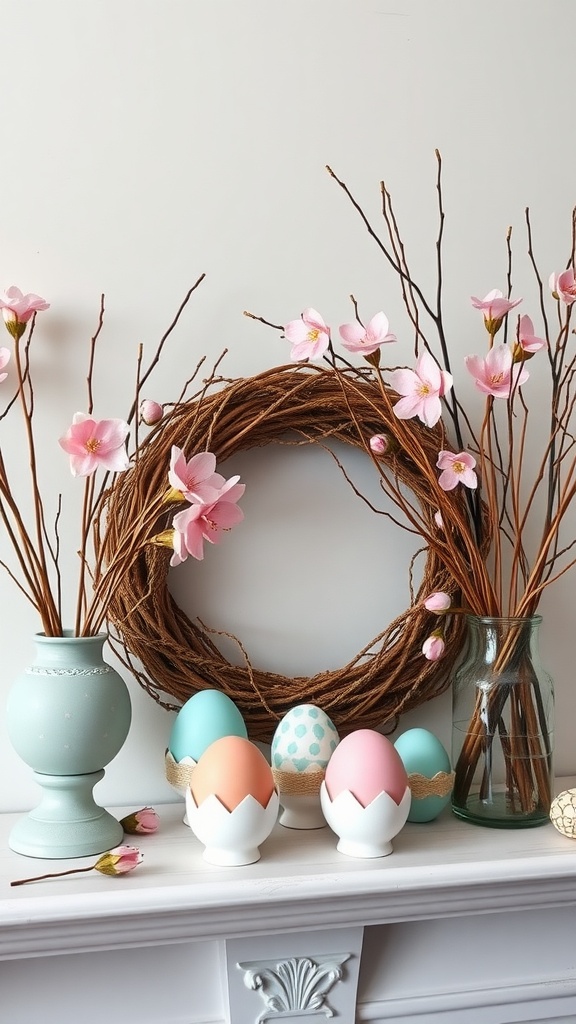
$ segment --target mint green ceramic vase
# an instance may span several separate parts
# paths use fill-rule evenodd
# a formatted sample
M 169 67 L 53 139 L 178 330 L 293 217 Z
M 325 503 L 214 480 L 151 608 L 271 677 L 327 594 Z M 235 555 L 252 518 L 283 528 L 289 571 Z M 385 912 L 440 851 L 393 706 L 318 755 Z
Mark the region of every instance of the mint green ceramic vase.
M 8 735 L 16 752 L 33 770 L 35 778 L 42 790 L 42 799 L 38 807 L 15 824 L 8 843 L 14 851 L 27 856 L 45 858 L 69 858 L 93 855 L 111 849 L 122 841 L 123 831 L 118 821 L 95 802 L 92 789 L 103 778 L 105 766 L 116 756 L 128 735 L 131 719 L 131 705 L 128 689 L 122 676 L 103 659 L 104 634 L 90 637 L 53 637 L 39 634 L 35 636 L 36 660 L 14 683 L 9 694 L 7 708 Z

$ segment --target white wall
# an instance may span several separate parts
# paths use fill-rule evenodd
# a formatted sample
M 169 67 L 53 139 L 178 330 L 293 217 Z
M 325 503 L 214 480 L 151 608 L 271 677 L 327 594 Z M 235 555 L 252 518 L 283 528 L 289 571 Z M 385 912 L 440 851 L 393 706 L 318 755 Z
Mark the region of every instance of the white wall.
M 245 308 L 282 324 L 314 304 L 334 326 L 351 318 L 351 291 L 368 314 L 384 307 L 398 336 L 409 338 L 397 286 L 345 198 L 323 168 L 327 162 L 345 179 L 378 225 L 381 177 L 393 191 L 415 274 L 426 287 L 433 287 L 435 227 L 435 146 L 443 154 L 446 215 L 446 315 L 454 361 L 485 343 L 468 296 L 505 286 L 504 234 L 509 223 L 516 225 L 517 293 L 529 296 L 532 282 L 524 267 L 523 210 L 530 204 L 543 274 L 564 266 L 569 249 L 571 208 L 576 200 L 572 70 L 576 9 L 570 0 L 485 0 L 481 5 L 452 0 L 211 0 L 3 0 L 0 75 L 0 283 L 38 292 L 53 303 L 39 323 L 37 398 L 49 407 L 40 415 L 48 502 L 61 487 L 68 509 L 79 491 L 55 442 L 76 410 L 83 407 L 87 343 L 96 323 L 100 292 L 106 292 L 107 311 L 97 376 L 96 414 L 123 416 L 132 399 L 137 342 L 151 355 L 187 288 L 204 270 L 207 274 L 155 379 L 152 397 L 168 402 L 202 354 L 211 362 L 227 347 L 226 375 L 250 375 L 287 359 L 288 347 L 277 334 L 241 316 Z M 237 630 L 256 663 L 290 673 L 340 665 L 408 602 L 402 594 L 409 548 L 389 567 L 401 541 L 381 517 L 367 515 L 318 452 L 241 457 L 247 521 L 200 565 L 191 567 L 183 588 L 193 588 L 196 612 L 219 628 Z M 98 790 L 101 801 L 141 804 L 171 797 L 163 776 L 163 753 L 172 718 L 131 682 L 135 718 L 129 739 Z M 557 767 L 564 774 L 574 770 L 573 615 L 576 577 L 573 573 L 545 597 L 542 651 L 558 691 Z M 37 619 L 4 575 L 0 577 L 1 704 L 12 678 L 30 660 Z M 37 793 L 29 771 L 12 752 L 0 718 L 0 810 L 32 807 Z M 448 741 L 450 712 L 447 694 L 403 723 L 425 723 Z M 66 576 L 71 580 L 77 519 L 70 516 Z M 284 557 L 287 529 L 300 530 L 303 542 Z M 263 550 L 274 564 L 261 566 Z

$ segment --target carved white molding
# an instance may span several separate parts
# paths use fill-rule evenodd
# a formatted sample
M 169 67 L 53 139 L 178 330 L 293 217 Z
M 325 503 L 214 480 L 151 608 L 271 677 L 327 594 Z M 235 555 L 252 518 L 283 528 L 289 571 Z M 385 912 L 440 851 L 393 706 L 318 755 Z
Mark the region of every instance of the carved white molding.
M 333 986 L 343 978 L 342 965 L 352 956 L 351 952 L 307 957 L 292 957 L 281 960 L 262 960 L 238 963 L 237 967 L 245 972 L 244 983 L 247 988 L 258 991 L 267 1006 L 258 1018 L 259 1024 L 269 1020 L 324 1014 L 328 1019 L 335 1015 L 326 998 Z

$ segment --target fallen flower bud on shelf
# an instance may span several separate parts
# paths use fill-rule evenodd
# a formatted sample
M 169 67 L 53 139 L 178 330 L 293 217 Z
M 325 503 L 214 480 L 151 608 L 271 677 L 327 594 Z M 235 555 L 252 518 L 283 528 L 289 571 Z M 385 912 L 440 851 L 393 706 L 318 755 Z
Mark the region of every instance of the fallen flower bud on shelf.
M 71 869 L 60 872 L 46 874 L 12 881 L 10 886 L 18 886 L 32 882 L 79 873 L 83 873 L 96 870 L 103 874 L 116 876 L 130 872 L 142 862 L 143 858 L 139 848 L 123 845 L 105 853 L 93 864 L 87 867 Z
M 157 812 L 151 807 L 146 807 L 129 814 L 119 821 L 126 834 L 151 834 L 157 832 L 159 825 L 159 818 Z

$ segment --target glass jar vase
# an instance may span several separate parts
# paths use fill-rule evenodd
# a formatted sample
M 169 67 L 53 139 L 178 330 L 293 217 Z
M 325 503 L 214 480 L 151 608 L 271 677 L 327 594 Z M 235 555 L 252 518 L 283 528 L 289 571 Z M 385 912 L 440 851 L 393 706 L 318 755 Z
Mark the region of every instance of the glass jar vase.
M 499 828 L 532 827 L 548 822 L 553 790 L 553 770 L 552 766 L 554 698 L 552 679 L 541 665 L 538 649 L 538 632 L 542 619 L 539 615 L 528 617 L 481 617 L 469 615 L 467 619 L 468 644 L 464 658 L 455 674 L 453 684 L 453 707 L 452 752 L 455 775 L 452 808 L 455 815 L 475 824 Z

